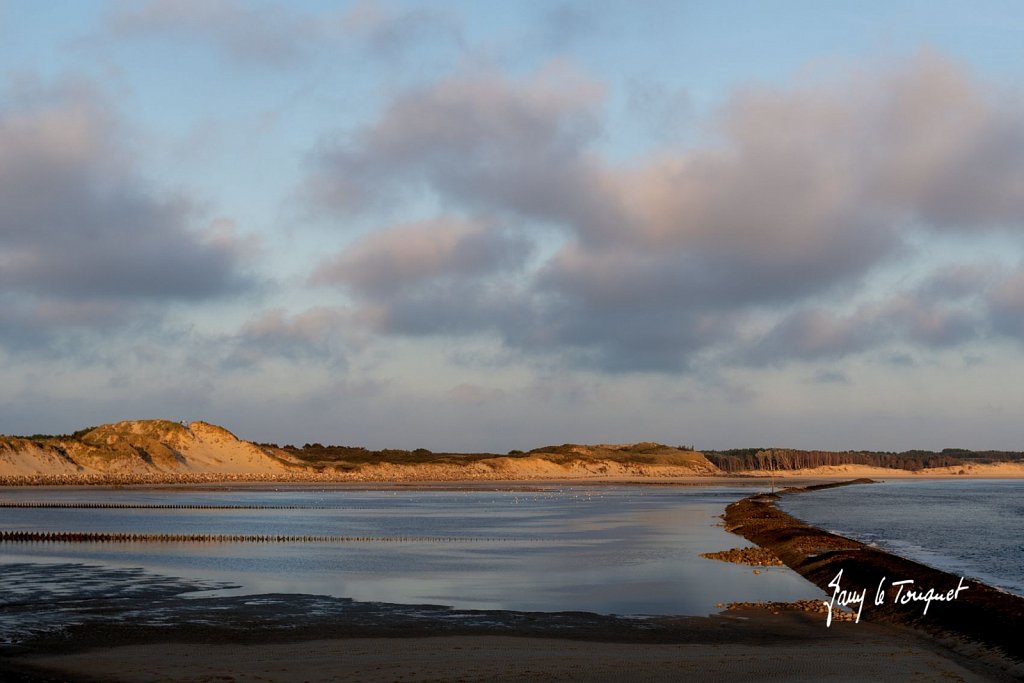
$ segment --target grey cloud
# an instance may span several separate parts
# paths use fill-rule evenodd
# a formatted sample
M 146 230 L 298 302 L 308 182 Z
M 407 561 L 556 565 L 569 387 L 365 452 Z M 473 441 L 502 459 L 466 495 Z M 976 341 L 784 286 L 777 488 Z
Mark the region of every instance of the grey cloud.
M 186 198 L 160 196 L 140 182 L 124 141 L 126 130 L 102 95 L 83 82 L 66 82 L 49 88 L 28 80 L 10 86 L 8 104 L 0 112 L 0 286 L 23 307 L 37 307 L 37 312 L 23 314 L 43 327 L 75 327 L 78 323 L 68 317 L 72 306 L 81 311 L 106 311 L 116 305 L 129 312 L 141 306 L 160 306 L 176 300 L 202 301 L 236 292 L 250 284 L 240 271 L 246 246 L 214 225 L 203 226 Z M 95 325 L 109 323 L 109 317 L 97 317 Z
M 972 354 L 968 354 L 963 357 L 963 362 L 965 367 L 973 367 L 981 365 L 987 360 L 984 356 Z
M 979 295 L 989 288 L 997 278 L 1003 275 L 1003 269 L 997 262 L 987 263 L 962 263 L 943 267 L 928 276 L 917 288 L 917 294 L 928 301 L 961 299 Z
M 859 320 L 857 316 L 841 317 L 824 310 L 811 310 L 799 312 L 781 321 L 744 353 L 748 360 L 756 364 L 777 362 L 790 359 L 811 360 L 834 360 L 849 354 L 859 352 L 878 342 L 880 337 L 877 320 Z
M 362 39 L 372 54 L 383 59 L 394 60 L 404 57 L 413 47 L 427 41 L 461 47 L 464 41 L 460 24 L 453 16 L 436 7 L 415 7 L 403 8 L 377 0 L 359 0 L 343 16 L 340 23 L 345 32 Z
M 285 5 L 262 5 L 234 0 L 220 0 L 216 2 L 201 0 L 150 0 L 144 3 L 132 2 L 119 2 L 109 18 L 110 29 L 118 36 L 142 36 L 163 35 L 180 38 L 185 37 L 203 40 L 221 49 L 236 60 L 269 63 L 288 63 L 301 56 L 320 30 L 312 18 L 299 14 Z
M 885 144 L 886 155 L 879 155 L 872 191 L 884 199 L 908 208 L 910 213 L 930 227 L 961 231 L 991 228 L 1018 229 L 1024 214 L 1024 196 L 1020 191 L 1024 176 L 1024 102 L 1018 92 L 1000 92 L 975 79 L 963 66 L 932 52 L 918 54 L 913 70 L 904 70 L 891 77 L 888 98 L 876 106 L 883 134 L 874 144 Z
M 984 263 L 966 263 L 959 266 L 945 267 L 926 279 L 916 292 L 933 309 L 942 303 L 956 302 L 960 304 L 959 313 L 951 313 L 946 318 L 923 315 L 917 331 L 922 334 L 934 332 L 954 343 L 971 337 L 970 329 L 987 334 L 1008 337 L 1024 342 L 1024 270 L 1019 265 L 1016 269 L 1008 268 L 996 262 Z
M 988 308 L 993 328 L 999 333 L 1019 340 L 1024 342 L 1024 271 L 1019 271 L 1006 277 L 993 288 L 988 297 Z
M 191 216 L 181 207 L 164 205 L 144 196 L 111 198 L 63 195 L 52 196 L 52 204 L 64 203 L 62 210 L 82 212 L 63 220 L 49 211 L 39 211 L 26 223 L 2 221 L 4 241 L 18 257 L 0 267 L 0 281 L 4 286 L 44 295 L 72 298 L 109 297 L 124 299 L 186 299 L 199 300 L 231 292 L 241 287 L 242 281 L 235 270 L 237 253 L 208 244 L 187 229 Z
M 4 287 L 70 299 L 101 298 L 200 299 L 227 293 L 241 284 L 236 268 L 242 246 L 194 230 L 195 217 L 186 199 L 157 197 L 138 182 L 119 140 L 123 134 L 101 96 L 81 85 L 68 86 L 34 91 L 32 100 L 0 112 L 0 235 L 5 253 L 0 262 L 0 281 Z
M 408 335 L 469 334 L 482 330 L 503 329 L 515 325 L 527 312 L 511 279 L 522 268 L 533 247 L 529 241 L 498 223 L 444 215 L 431 221 L 394 225 L 370 234 L 319 265 L 312 277 L 312 283 L 338 286 L 348 291 L 360 305 L 358 318 L 377 332 Z
M 213 48 L 237 62 L 276 66 L 286 66 L 309 57 L 317 51 L 355 46 L 366 55 L 388 62 L 403 58 L 415 47 L 428 42 L 434 46 L 453 46 L 460 51 L 463 46 L 461 27 L 455 17 L 438 8 L 420 7 L 404 7 L 399 4 L 374 0 L 361 0 L 344 9 L 319 12 L 304 11 L 282 2 L 244 2 L 240 0 L 221 0 L 214 2 L 199 0 L 149 0 L 145 2 L 118 2 L 108 17 L 107 30 L 114 35 L 123 38 L 160 36 L 180 41 L 184 39 Z
M 601 25 L 600 12 L 596 10 L 594 6 L 588 4 L 584 5 L 571 2 L 562 2 L 553 6 L 547 7 L 541 18 L 538 38 L 542 47 L 551 50 L 560 51 L 570 46 L 581 38 L 596 31 Z
M 636 78 L 626 83 L 627 105 L 633 117 L 642 124 L 647 134 L 657 141 L 676 145 L 694 122 L 694 108 L 689 92 L 680 88 L 674 88 L 664 83 L 648 79 Z
M 706 142 L 687 149 L 668 149 L 628 164 L 614 163 L 595 151 L 601 129 L 602 87 L 559 64 L 517 81 L 498 74 L 462 74 L 398 96 L 373 124 L 317 149 L 309 186 L 322 206 L 341 215 L 428 193 L 447 206 L 555 230 L 563 245 L 528 277 L 512 302 L 493 307 L 441 305 L 444 329 L 456 334 L 498 329 L 508 345 L 538 353 L 564 353 L 606 369 L 685 370 L 704 352 L 755 363 L 840 357 L 899 340 L 938 349 L 988 333 L 990 322 L 969 304 L 989 287 L 982 275 L 967 268 L 938 276 L 917 290 L 845 316 L 811 308 L 816 298 L 850 296 L 875 272 L 914 256 L 911 232 L 971 234 L 977 230 L 1015 232 L 1024 222 L 1021 187 L 1024 157 L 1017 149 L 1024 134 L 1019 97 L 999 93 L 943 57 L 925 51 L 902 65 L 825 84 L 813 83 L 790 89 L 749 88 L 739 92 L 719 111 Z M 389 327 L 392 331 L 430 328 L 429 307 L 423 296 L 380 297 L 373 303 L 382 317 L 406 317 L 419 304 L 418 325 Z M 731 336 L 748 316 L 787 309 L 802 311 L 785 317 L 750 348 Z M 1002 329 L 1014 326 L 1009 295 L 1003 297 Z M 473 298 L 453 286 L 445 296 Z
M 969 309 L 958 308 L 936 309 L 931 310 L 923 309 L 915 309 L 904 314 L 904 322 L 910 324 L 906 334 L 908 339 L 928 347 L 939 348 L 954 346 L 978 337 L 984 331 L 986 322 L 983 317 L 976 312 Z
M 469 383 L 462 383 L 451 388 L 447 393 L 448 398 L 459 403 L 476 406 L 487 403 L 500 402 L 506 398 L 507 392 L 501 389 L 493 389 Z
M 839 314 L 823 309 L 800 310 L 782 319 L 769 331 L 751 344 L 741 352 L 747 361 L 756 365 L 793 360 L 833 360 L 881 346 L 890 342 L 908 342 L 935 349 L 954 346 L 979 336 L 986 330 L 985 315 L 970 308 L 931 303 L 905 295 L 895 295 L 884 302 L 861 306 L 850 314 Z
M 290 316 L 283 308 L 265 311 L 244 325 L 231 341 L 235 347 L 227 359 L 228 366 L 246 366 L 256 364 L 265 359 L 282 358 L 291 360 L 314 359 L 330 361 L 334 366 L 345 366 L 345 352 L 349 341 L 346 331 L 352 326 L 351 315 L 343 309 L 318 307 Z
M 492 275 L 521 266 L 531 247 L 523 237 L 481 222 L 452 217 L 442 217 L 431 221 L 393 226 L 373 233 L 320 265 L 312 277 L 314 283 L 344 285 L 361 295 L 373 298 L 386 297 L 407 288 L 440 279 Z
M 694 358 L 701 351 L 731 338 L 733 329 L 731 317 L 721 315 L 692 313 L 687 311 L 639 309 L 600 312 L 564 306 L 543 319 L 543 335 L 521 339 L 509 333 L 509 338 L 533 351 L 549 351 L 553 347 L 561 350 L 579 365 L 612 372 L 682 372 L 694 369 Z
M 427 283 L 421 286 L 404 290 L 386 298 L 369 301 L 363 309 L 365 318 L 378 332 L 408 335 L 430 335 L 441 334 L 470 335 L 482 332 L 497 332 L 507 336 L 517 329 L 534 330 L 533 310 L 524 305 L 517 292 L 506 288 L 507 281 L 490 281 L 474 278 L 458 281 L 449 280 Z
M 130 317 L 124 307 L 112 301 L 96 302 L 25 301 L 23 297 L 7 294 L 0 297 L 0 348 L 15 352 L 47 356 L 58 356 L 76 347 L 75 351 L 81 356 L 85 352 L 81 343 L 82 336 L 95 336 L 101 329 L 122 327 L 129 322 Z M 73 334 L 76 338 L 74 343 L 54 344 L 54 330 Z
M 811 381 L 818 384 L 849 384 L 849 379 L 844 372 L 833 370 L 821 370 L 814 375 Z
M 816 84 L 792 90 L 753 88 L 738 92 L 719 114 L 715 128 L 719 143 L 673 153 L 630 169 L 609 170 L 619 203 L 627 206 L 630 228 L 607 234 L 582 229 L 583 237 L 619 243 L 673 246 L 742 258 L 765 267 L 803 267 L 844 254 L 856 263 L 840 277 L 861 273 L 902 244 L 905 232 L 916 219 L 924 223 L 918 227 L 969 231 L 1008 222 L 1013 230 L 1024 216 L 1013 202 L 994 201 L 995 196 L 1018 197 L 1024 158 L 1013 144 L 986 144 L 985 140 L 1008 140 L 1024 135 L 1023 116 L 1017 101 L 976 83 L 954 63 L 924 52 L 892 72 L 848 79 L 833 85 Z M 968 156 L 981 154 L 986 160 L 975 165 L 997 167 L 998 173 L 972 174 Z M 948 179 L 956 179 L 956 215 L 943 211 L 953 191 Z
M 554 64 L 525 80 L 515 81 L 493 72 L 473 72 L 450 77 L 428 87 L 413 90 L 397 97 L 376 122 L 339 144 L 325 144 L 315 154 L 316 171 L 309 181 L 313 198 L 339 212 L 359 211 L 430 188 L 457 202 L 460 206 L 573 223 L 602 219 L 605 207 L 593 205 L 600 180 L 583 151 L 599 130 L 596 108 L 602 99 L 602 88 L 564 65 Z
M 883 362 L 896 367 L 912 367 L 916 365 L 916 361 L 910 354 L 904 353 L 894 353 L 890 354 L 886 354 L 883 358 Z
M 741 351 L 746 361 L 756 365 L 794 360 L 836 359 L 894 343 L 913 344 L 926 349 L 952 348 L 973 340 L 999 335 L 1024 340 L 1024 271 L 1007 269 L 995 263 L 965 263 L 941 266 L 903 293 L 895 293 L 885 300 L 861 306 L 846 315 L 823 309 L 803 309 L 784 317 L 772 328 Z M 913 364 L 913 359 L 905 353 L 887 355 L 887 362 L 897 365 Z

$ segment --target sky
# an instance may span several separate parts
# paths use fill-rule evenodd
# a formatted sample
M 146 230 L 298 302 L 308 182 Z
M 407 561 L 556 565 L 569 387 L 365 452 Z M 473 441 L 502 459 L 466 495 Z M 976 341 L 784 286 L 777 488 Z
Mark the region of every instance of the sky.
M 206 0 L 0 2 L 0 434 L 61 433 L 123 419 L 207 420 L 254 441 L 500 452 L 552 444 L 651 441 L 709 449 L 776 446 L 829 449 L 1024 448 L 1024 5 L 1010 1 L 540 2 L 357 0 L 353 2 Z

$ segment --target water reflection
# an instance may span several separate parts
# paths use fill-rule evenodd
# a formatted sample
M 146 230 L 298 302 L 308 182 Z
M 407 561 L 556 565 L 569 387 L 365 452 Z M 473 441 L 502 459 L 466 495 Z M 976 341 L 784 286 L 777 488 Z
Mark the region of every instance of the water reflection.
M 463 609 L 499 609 L 533 611 L 583 611 L 624 614 L 709 614 L 720 602 L 805 599 L 822 595 L 819 590 L 786 568 L 765 568 L 755 575 L 751 568 L 703 559 L 698 554 L 746 544 L 717 525 L 724 505 L 749 493 L 747 489 L 718 487 L 657 488 L 621 486 L 523 490 L 476 490 L 460 491 L 248 490 L 222 491 L 2 490 L 0 501 L 101 502 L 214 505 L 298 506 L 290 510 L 70 509 L 3 508 L 3 529 L 177 533 L 456 537 L 469 540 L 458 543 L 223 544 L 193 543 L 3 544 L 0 548 L 0 562 L 90 563 L 119 568 L 140 567 L 157 574 L 238 586 L 218 594 L 304 593 L 401 604 L 441 604 Z

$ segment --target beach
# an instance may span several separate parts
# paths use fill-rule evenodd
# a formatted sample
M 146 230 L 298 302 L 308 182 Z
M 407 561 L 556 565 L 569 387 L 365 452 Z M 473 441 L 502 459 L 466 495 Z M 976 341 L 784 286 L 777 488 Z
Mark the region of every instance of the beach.
M 113 681 L 137 683 L 152 681 L 272 681 L 283 683 L 314 681 L 621 681 L 639 677 L 651 681 L 706 680 L 710 681 L 931 680 L 968 681 L 1015 680 L 982 657 L 969 658 L 952 655 L 910 632 L 867 624 L 846 624 L 828 631 L 801 613 L 775 615 L 757 612 L 690 625 L 680 630 L 678 643 L 644 643 L 502 636 L 319 639 L 284 643 L 218 644 L 170 641 L 117 647 L 100 647 L 79 653 L 30 657 L 22 663 L 36 668 L 34 674 L 78 681 Z
M 973 588 L 961 609 L 976 609 L 967 619 L 973 624 L 986 614 L 994 629 L 949 629 L 956 620 L 934 608 L 935 621 L 889 618 L 874 611 L 859 623 L 845 620 L 826 625 L 824 615 L 787 602 L 726 608 L 708 616 L 619 617 L 582 612 L 519 612 L 503 610 L 456 610 L 355 602 L 327 616 L 316 617 L 319 604 L 304 605 L 300 596 L 274 596 L 280 602 L 260 604 L 244 597 L 209 600 L 206 613 L 199 599 L 187 625 L 171 619 L 88 622 L 1 650 L 0 665 L 5 681 L 277 681 L 356 680 L 620 680 L 639 670 L 647 680 L 676 680 L 700 673 L 703 680 L 870 680 L 919 677 L 925 680 L 1016 680 L 1022 673 L 1018 652 L 1008 651 L 999 633 L 1010 634 L 1021 616 L 999 596 Z M 827 571 L 813 562 L 816 552 L 800 541 L 784 547 L 763 537 L 767 525 L 753 521 L 773 505 L 757 493 L 729 507 L 724 519 L 729 530 L 755 540 L 827 592 Z M 803 525 L 801 533 L 820 540 L 827 533 Z M 849 578 L 861 571 L 846 558 L 844 564 Z M 832 538 L 829 553 L 851 544 Z M 427 490 L 448 490 L 452 484 L 440 481 Z M 772 522 L 791 525 L 781 533 L 792 535 L 792 519 Z M 811 495 L 821 478 L 806 482 Z M 401 485 L 382 488 L 397 494 Z M 659 491 L 667 484 L 647 482 Z

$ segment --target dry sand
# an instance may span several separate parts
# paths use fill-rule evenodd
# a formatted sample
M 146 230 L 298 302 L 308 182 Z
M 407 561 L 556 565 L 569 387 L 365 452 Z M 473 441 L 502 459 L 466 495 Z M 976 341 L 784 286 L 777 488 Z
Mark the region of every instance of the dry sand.
M 111 682 L 212 681 L 301 683 L 305 681 L 683 681 L 805 681 L 914 680 L 985 681 L 994 679 L 917 643 L 915 639 L 869 625 L 837 624 L 832 627 L 835 638 L 826 646 L 811 647 L 798 641 L 786 645 L 718 644 L 626 644 L 493 636 L 349 639 L 260 645 L 218 645 L 162 644 L 120 647 L 34 660 L 51 671 L 90 676 Z
M 1001 463 L 978 464 L 967 463 L 962 465 L 936 468 L 927 468 L 915 471 L 859 465 L 840 465 L 794 470 L 779 470 L 774 473 L 775 478 L 842 478 L 867 477 L 879 479 L 910 478 L 945 478 L 949 477 L 968 478 L 1024 478 L 1024 463 L 1012 462 L 999 462 Z M 760 470 L 737 473 L 747 477 L 768 478 L 773 477 L 773 473 Z

